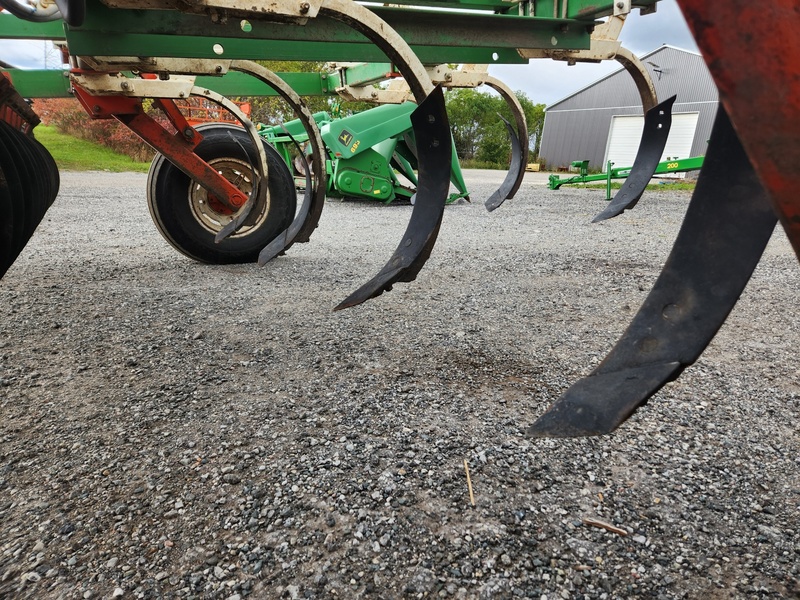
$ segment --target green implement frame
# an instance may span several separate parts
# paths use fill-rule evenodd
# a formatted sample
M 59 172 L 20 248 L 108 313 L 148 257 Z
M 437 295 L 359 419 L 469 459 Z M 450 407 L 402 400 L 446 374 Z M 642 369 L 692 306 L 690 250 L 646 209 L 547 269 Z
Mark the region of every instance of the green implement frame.
M 12 69 L 2 70 L 12 82 L 15 88 L 23 97 L 32 99 L 42 98 L 73 97 L 68 71 L 58 69 L 36 70 Z M 212 89 L 223 96 L 278 96 L 275 90 L 255 78 L 239 72 L 228 72 L 220 76 L 196 76 L 196 86 Z M 280 72 L 276 74 L 301 96 L 335 95 L 336 81 L 330 73 L 304 73 L 294 72 L 286 73 Z M 133 76 L 129 73 L 124 74 L 128 76 Z
M 590 182 L 609 181 L 613 179 L 626 179 L 630 174 L 633 167 L 626 167 L 612 168 L 613 163 L 609 162 L 606 173 L 588 174 L 588 160 L 572 161 L 571 166 L 579 170 L 579 174 L 568 177 L 562 177 L 552 174 L 549 177 L 548 187 L 552 190 L 556 190 L 565 185 L 585 184 Z M 698 170 L 702 167 L 705 156 L 696 157 L 668 159 L 659 163 L 653 175 L 683 172 Z
M 109 7 L 97 0 L 88 0 L 85 23 L 78 27 L 65 25 L 59 21 L 44 23 L 23 22 L 9 14 L 0 14 L 0 38 L 66 40 L 73 56 L 140 56 L 145 48 L 148 56 L 192 58 L 263 60 L 302 60 L 384 62 L 387 57 L 369 39 L 340 21 L 320 14 L 301 25 L 241 19 L 221 19 L 210 26 L 207 16 L 175 11 Z M 370 10 L 396 30 L 424 64 L 462 63 L 481 64 L 525 64 L 529 60 L 520 55 L 518 49 L 545 49 L 549 51 L 588 50 L 591 44 L 591 34 L 599 19 L 615 13 L 616 2 L 586 0 L 515 2 L 503 0 L 460 0 L 446 1 L 397 2 L 392 7 L 370 6 Z M 636 0 L 630 7 L 652 10 L 658 0 Z

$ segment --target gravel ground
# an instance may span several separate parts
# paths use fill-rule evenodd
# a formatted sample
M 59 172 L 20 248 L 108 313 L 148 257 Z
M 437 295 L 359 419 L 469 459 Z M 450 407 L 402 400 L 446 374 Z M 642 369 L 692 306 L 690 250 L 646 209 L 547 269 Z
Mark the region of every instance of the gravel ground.
M 602 190 L 549 191 L 530 173 L 517 198 L 490 215 L 477 203 L 448 207 L 439 242 L 420 278 L 355 309 L 332 313 L 331 308 L 381 267 L 401 237 L 411 207 L 331 201 L 312 240 L 266 267 L 197 265 L 172 250 L 153 228 L 144 200 L 146 175 L 64 172 L 61 195 L 30 244 L 0 285 L 0 598 L 248 598 L 781 598 L 800 597 L 800 328 L 794 311 L 800 290 L 796 259 L 782 233 L 776 234 L 740 303 L 701 360 L 661 392 L 616 433 L 599 439 L 531 440 L 522 433 L 568 385 L 596 365 L 624 328 L 651 286 L 671 246 L 689 200 L 686 193 L 657 191 L 615 221 L 591 226 L 589 218 L 603 207 Z M 466 172 L 476 200 L 487 195 L 494 174 Z M 583 524 L 588 516 L 615 525 L 621 533 Z M 475 507 L 470 502 L 463 461 L 469 464 Z

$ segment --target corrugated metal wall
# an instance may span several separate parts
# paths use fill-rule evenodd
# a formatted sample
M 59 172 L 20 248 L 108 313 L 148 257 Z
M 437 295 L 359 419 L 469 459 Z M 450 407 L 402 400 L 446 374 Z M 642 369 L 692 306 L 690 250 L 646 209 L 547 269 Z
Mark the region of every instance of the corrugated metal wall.
M 631 77 L 623 68 L 607 77 L 550 106 L 546 109 L 540 156 L 550 170 L 569 166 L 573 160 L 589 160 L 591 168 L 601 169 L 611 122 L 613 115 L 642 115 L 642 110 L 640 97 Z M 677 94 L 672 113 L 699 112 L 696 135 L 692 147 L 692 155 L 704 155 L 718 104 L 718 93 L 701 55 L 669 46 L 662 47 L 640 58 L 650 72 L 660 101 Z

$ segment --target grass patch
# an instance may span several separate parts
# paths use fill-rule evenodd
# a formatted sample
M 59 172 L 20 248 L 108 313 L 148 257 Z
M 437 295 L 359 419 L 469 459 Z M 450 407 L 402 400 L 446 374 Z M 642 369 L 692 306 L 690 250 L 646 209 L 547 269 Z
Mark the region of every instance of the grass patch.
M 694 191 L 696 183 L 680 181 L 681 182 L 673 182 L 657 184 L 649 184 L 646 188 L 647 191 Z M 588 189 L 606 189 L 606 184 L 601 184 L 593 183 L 583 186 L 580 184 L 574 184 L 569 187 L 584 187 Z M 616 182 L 611 182 L 611 189 L 617 190 L 621 188 L 624 183 Z
M 50 126 L 38 125 L 34 131 L 35 138 L 49 150 L 60 170 L 84 171 L 137 172 L 148 172 L 150 162 L 138 162 L 125 155 L 117 153 L 101 145 L 65 134 Z
M 509 166 L 503 166 L 496 163 L 482 161 L 475 159 L 460 159 L 460 165 L 462 169 L 482 169 L 503 170 L 507 170 Z

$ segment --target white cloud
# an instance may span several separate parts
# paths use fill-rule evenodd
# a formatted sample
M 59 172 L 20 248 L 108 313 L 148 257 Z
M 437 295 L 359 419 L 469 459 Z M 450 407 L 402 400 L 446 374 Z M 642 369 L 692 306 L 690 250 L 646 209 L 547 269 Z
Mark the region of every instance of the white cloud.
M 61 55 L 53 46 L 51 42 L 28 40 L 0 40 L 0 60 L 16 67 L 28 69 L 57 68 L 61 67 Z

